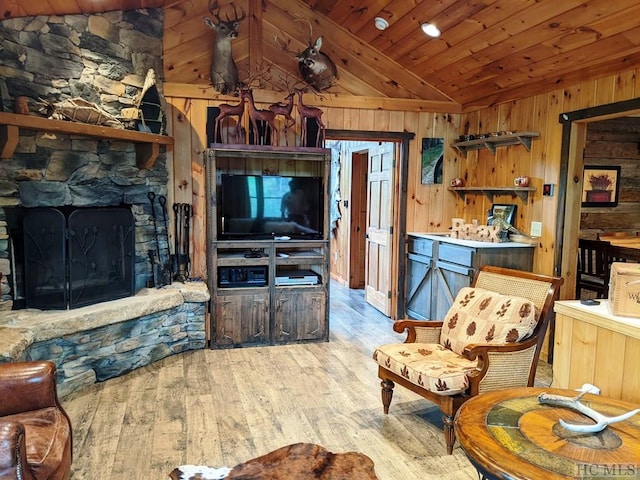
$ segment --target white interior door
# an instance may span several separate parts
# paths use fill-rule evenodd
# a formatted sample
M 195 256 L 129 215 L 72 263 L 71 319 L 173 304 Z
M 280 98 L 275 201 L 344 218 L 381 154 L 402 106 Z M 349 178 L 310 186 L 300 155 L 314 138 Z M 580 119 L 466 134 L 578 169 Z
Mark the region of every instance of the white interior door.
M 394 143 L 383 143 L 369 150 L 367 192 L 367 234 L 366 249 L 365 298 L 367 302 L 387 316 L 391 315 L 391 299 L 392 245 L 394 201 L 393 189 L 394 181 Z

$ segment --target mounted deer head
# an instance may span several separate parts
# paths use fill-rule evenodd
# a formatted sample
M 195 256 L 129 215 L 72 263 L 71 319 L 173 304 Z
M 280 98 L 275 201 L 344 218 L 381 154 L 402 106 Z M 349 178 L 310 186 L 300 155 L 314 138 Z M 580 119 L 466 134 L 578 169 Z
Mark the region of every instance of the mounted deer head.
M 315 43 L 311 44 L 311 39 L 308 47 L 303 52 L 299 53 L 296 57 L 299 62 L 299 70 L 305 82 L 314 89 L 319 92 L 327 89 L 334 85 L 337 78 L 337 70 L 336 66 L 328 56 L 320 51 L 322 44 L 322 37 L 318 37 Z
M 318 37 L 314 43 L 312 35 L 312 27 L 309 21 L 299 18 L 295 21 L 305 21 L 309 27 L 309 38 L 307 48 L 301 52 L 294 54 L 299 63 L 299 70 L 304 82 L 318 92 L 324 91 L 333 86 L 338 78 L 336 66 L 329 56 L 320 51 L 323 42 L 322 37 Z M 280 45 L 277 36 L 274 38 L 277 45 L 284 51 L 290 53 L 295 53 L 288 49 L 288 41 L 287 45 Z
M 216 23 L 208 17 L 204 17 L 204 23 L 210 28 L 216 31 L 216 36 L 213 49 L 213 60 L 210 73 L 212 83 L 216 91 L 223 94 L 227 94 L 235 92 L 241 85 L 239 80 L 237 67 L 232 56 L 231 41 L 237 37 L 240 22 L 247 17 L 243 8 L 239 17 L 234 3 L 231 4 L 234 11 L 234 18 L 231 20 L 227 14 L 224 21 L 219 16 L 218 0 L 209 0 L 209 10 L 212 15 L 217 21 Z

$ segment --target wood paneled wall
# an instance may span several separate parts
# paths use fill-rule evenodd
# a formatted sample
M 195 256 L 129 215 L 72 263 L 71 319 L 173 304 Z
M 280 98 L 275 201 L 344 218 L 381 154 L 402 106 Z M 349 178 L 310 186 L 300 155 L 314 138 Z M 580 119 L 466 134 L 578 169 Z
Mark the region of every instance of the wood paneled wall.
M 519 145 L 499 149 L 495 156 L 486 151 L 473 152 L 465 158 L 459 155 L 459 176 L 468 176 L 473 183 L 498 186 L 513 183 L 513 176 L 528 175 L 532 178 L 532 185 L 538 189 L 524 204 L 517 199 L 496 197 L 494 201 L 514 200 L 519 209 L 516 227 L 529 234 L 531 221 L 542 221 L 543 234 L 537 247 L 534 259 L 534 272 L 553 274 L 555 249 L 556 219 L 559 210 L 557 193 L 552 197 L 542 197 L 542 184 L 547 183 L 558 185 L 559 181 L 562 143 L 562 127 L 559 121 L 559 114 L 634 98 L 640 93 L 638 70 L 631 70 L 622 74 L 613 75 L 556 90 L 514 102 L 461 115 L 462 131 L 479 132 L 506 130 L 531 130 L 540 132 L 540 137 L 532 142 L 531 153 Z M 489 204 L 488 199 L 476 197 L 476 204 L 472 199 L 458 200 L 456 210 L 466 219 L 481 218 Z M 566 281 L 561 292 L 561 298 L 573 298 L 573 272 L 561 272 Z M 576 256 L 578 228 L 569 234 L 576 242 L 563 246 L 563 255 Z M 571 178 L 583 169 L 581 164 L 575 166 L 576 172 L 568 173 Z M 579 218 L 580 210 L 565 212 Z M 450 172 L 445 172 L 445 178 L 451 178 Z
M 524 200 L 510 195 L 493 197 L 493 202 L 518 204 L 516 227 L 528 234 L 531 221 L 542 221 L 543 233 L 534 256 L 534 269 L 537 273 L 553 273 L 555 245 L 555 224 L 558 211 L 557 194 L 551 197 L 542 197 L 542 184 L 559 184 L 562 127 L 558 121 L 561 113 L 633 98 L 640 92 L 636 69 L 624 73 L 562 88 L 514 102 L 463 114 L 449 114 L 392 110 L 325 107 L 323 119 L 328 128 L 379 131 L 406 131 L 415 133 L 415 139 L 410 142 L 407 202 L 407 230 L 431 232 L 448 230 L 452 216 L 461 217 L 469 221 L 477 219 L 483 224 L 492 201 L 483 195 L 468 195 L 462 199 L 447 189 L 450 179 L 457 177 L 465 178 L 467 186 L 512 186 L 514 176 L 529 175 L 537 191 Z M 206 139 L 206 107 L 215 103 L 211 100 L 182 98 L 176 94 L 176 88 L 172 88 L 173 97 L 167 98 L 169 106 L 169 130 L 176 140 L 173 156 L 174 202 L 193 203 L 192 276 L 205 276 L 205 217 L 203 155 Z M 494 155 L 489 150 L 479 150 L 463 155 L 449 145 L 462 133 L 482 133 L 502 130 L 539 131 L 541 136 L 533 141 L 530 153 L 522 146 L 499 147 Z M 445 141 L 444 183 L 440 185 L 422 185 L 420 171 L 420 142 L 423 137 L 443 137 Z M 562 298 L 572 298 L 571 289 L 564 286 Z M 568 244 L 566 254 L 575 254 L 575 248 Z
M 614 231 L 623 232 L 633 235 L 640 231 L 640 118 L 635 116 L 600 121 L 588 124 L 584 153 L 584 164 L 596 166 L 620 166 L 618 206 L 614 207 L 585 207 L 581 208 L 580 229 L 580 237 L 595 239 L 599 233 Z

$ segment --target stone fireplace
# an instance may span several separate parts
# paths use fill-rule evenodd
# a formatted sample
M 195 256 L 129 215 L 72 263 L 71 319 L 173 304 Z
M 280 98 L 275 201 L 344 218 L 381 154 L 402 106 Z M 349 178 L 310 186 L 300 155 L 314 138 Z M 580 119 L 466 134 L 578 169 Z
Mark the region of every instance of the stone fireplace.
M 16 272 L 20 266 L 24 272 L 23 288 L 27 308 L 50 309 L 70 309 L 134 295 L 135 231 L 133 217 L 128 207 L 90 208 L 75 209 L 55 208 L 24 209 L 22 219 L 22 249 L 14 248 L 13 258 L 18 259 L 16 252 L 22 252 L 21 261 L 14 262 Z
M 0 162 L 0 290 L 4 309 L 24 305 L 24 290 L 21 285 L 24 274 L 15 267 L 22 268 L 18 254 L 23 240 L 18 211 L 34 208 L 76 209 L 93 208 L 127 208 L 133 216 L 135 229 L 135 252 L 133 257 L 134 291 L 144 288 L 153 276 L 148 251 L 157 249 L 148 192 L 166 196 L 168 178 L 165 147 L 161 146 L 159 155 L 150 168 L 138 168 L 135 145 L 126 141 L 112 141 L 81 136 L 21 129 L 18 144 L 12 157 Z M 3 68 L 0 89 L 4 109 L 8 110 L 18 96 L 27 97 L 31 115 L 39 115 L 44 104 L 52 105 L 61 100 L 78 97 L 95 104 L 112 115 L 118 116 L 123 109 L 134 105 L 149 70 L 162 73 L 163 8 L 110 12 L 104 14 L 27 17 L 0 21 L 0 32 L 3 42 L 0 58 Z M 162 92 L 161 78 L 157 78 L 157 89 Z
M 0 206 L 0 222 L 4 223 L 8 238 L 0 244 L 0 258 L 6 259 L 3 275 L 3 302 L 17 302 L 9 308 L 18 308 L 26 306 L 25 269 L 30 266 L 25 260 L 24 220 L 29 212 L 81 212 L 91 208 L 97 212 L 124 208 L 133 219 L 132 289 L 131 294 L 148 285 L 152 278 L 152 267 L 148 252 L 157 250 L 156 233 L 159 229 L 160 252 L 167 252 L 166 233 L 153 220 L 148 193 L 153 192 L 157 195 L 166 194 L 167 175 L 163 154 L 157 159 L 152 170 L 138 169 L 136 165 L 135 151 L 132 145 L 98 140 L 76 140 L 57 134 L 55 140 L 48 134 L 34 133 L 30 136 L 22 134 L 15 158 L 1 165 L 8 180 L 2 182 L 5 202 L 15 204 Z M 38 167 L 42 166 L 38 173 L 42 178 L 34 181 L 24 167 L 28 164 Z M 38 153 L 34 156 L 22 152 L 23 145 L 34 144 Z M 60 221 L 66 221 L 66 214 L 60 213 Z M 49 308 L 67 308 L 53 305 Z
M 33 128 L 20 128 L 15 150 L 0 162 L 0 362 L 49 359 L 57 363 L 59 392 L 63 395 L 83 386 L 117 376 L 170 355 L 206 346 L 205 323 L 209 294 L 203 282 L 174 283 L 163 288 L 146 288 L 153 273 L 148 251 L 168 252 L 167 234 L 160 235 L 156 244 L 156 229 L 149 194 L 166 195 L 169 181 L 165 143 L 153 145 L 153 162 L 140 162 L 136 154 L 140 152 L 128 136 L 71 134 Z M 162 73 L 163 10 L 159 8 L 89 15 L 38 16 L 0 20 L 2 77 L 0 81 L 1 108 L 8 110 L 18 96 L 27 97 L 31 115 L 37 115 L 43 99 L 49 106 L 63 99 L 80 97 L 117 116 L 122 109 L 134 105 L 149 69 Z M 34 209 L 61 212 L 66 223 L 72 211 L 123 209 L 131 216 L 133 238 L 130 252 L 115 258 L 114 262 L 130 262 L 133 295 L 111 300 L 100 298 L 98 303 L 61 310 L 26 308 L 24 280 L 25 275 L 24 226 L 25 213 Z M 87 237 L 106 222 L 100 221 L 94 225 L 85 225 L 77 232 Z M 123 242 L 126 227 L 118 235 Z M 127 270 L 120 264 L 115 269 Z

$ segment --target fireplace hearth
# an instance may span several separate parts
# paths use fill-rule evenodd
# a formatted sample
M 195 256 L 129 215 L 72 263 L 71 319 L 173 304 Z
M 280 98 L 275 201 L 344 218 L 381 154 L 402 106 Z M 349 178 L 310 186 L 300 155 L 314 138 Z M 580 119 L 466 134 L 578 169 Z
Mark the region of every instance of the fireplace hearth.
M 135 257 L 135 227 L 133 215 L 128 207 L 110 208 L 82 208 L 78 209 L 56 208 L 42 208 L 28 209 L 23 219 L 24 257 L 24 289 L 27 307 L 45 310 L 75 308 L 134 295 Z

